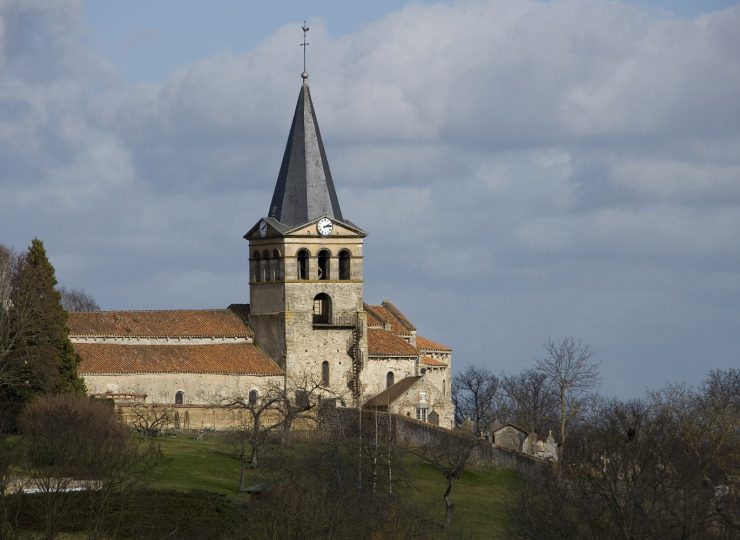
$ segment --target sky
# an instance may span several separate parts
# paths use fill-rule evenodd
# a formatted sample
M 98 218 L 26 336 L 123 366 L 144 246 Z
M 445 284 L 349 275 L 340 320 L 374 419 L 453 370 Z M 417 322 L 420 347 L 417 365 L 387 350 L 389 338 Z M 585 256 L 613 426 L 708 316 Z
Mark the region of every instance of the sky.
M 710 369 L 740 367 L 740 8 L 732 1 L 472 0 L 444 2 L 244 2 L 0 0 L 0 242 L 22 251 L 35 236 L 43 240 L 62 285 L 87 290 L 104 309 L 208 308 L 248 301 L 248 251 L 242 235 L 267 212 L 301 82 L 303 19 L 309 22 L 308 72 L 316 111 L 343 214 L 370 233 L 365 242 L 365 300 L 374 304 L 388 298 L 408 315 L 422 335 L 452 346 L 455 371 L 473 363 L 503 374 L 533 366 L 546 339 L 573 336 L 592 347 L 601 363 L 601 393 L 628 398 L 666 383 L 698 383 Z

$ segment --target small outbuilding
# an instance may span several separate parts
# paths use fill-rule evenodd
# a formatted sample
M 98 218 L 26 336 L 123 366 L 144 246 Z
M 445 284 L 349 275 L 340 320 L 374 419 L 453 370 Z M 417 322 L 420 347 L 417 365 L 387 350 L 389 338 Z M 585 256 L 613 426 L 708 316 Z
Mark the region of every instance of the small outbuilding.
M 511 423 L 508 423 L 492 431 L 494 445 L 502 448 L 519 452 L 525 452 L 524 444 L 528 436 L 528 432 L 521 428 Z
M 380 393 L 367 401 L 364 406 L 367 408 L 385 411 L 413 418 L 417 420 L 451 429 L 454 421 L 454 410 L 451 400 L 422 374 L 421 376 L 406 377 L 400 381 L 390 386 Z

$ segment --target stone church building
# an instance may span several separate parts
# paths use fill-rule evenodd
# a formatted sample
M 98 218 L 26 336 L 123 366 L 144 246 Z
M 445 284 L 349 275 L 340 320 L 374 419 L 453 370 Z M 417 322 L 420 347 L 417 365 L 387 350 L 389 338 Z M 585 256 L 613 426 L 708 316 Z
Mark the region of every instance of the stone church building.
M 367 233 L 343 215 L 334 186 L 305 73 L 267 217 L 259 219 L 244 236 L 249 246 L 250 304 L 233 304 L 226 309 L 88 312 L 69 314 L 70 337 L 82 360 L 80 368 L 90 394 L 107 395 L 119 401 L 131 400 L 187 406 L 206 406 L 234 392 L 259 394 L 268 384 L 287 384 L 292 379 L 309 377 L 319 381 L 328 394 L 348 396 L 339 403 L 375 405 L 451 429 L 454 413 L 451 398 L 451 348 L 417 334 L 417 329 L 399 309 L 388 300 L 376 305 L 364 303 L 363 243 Z

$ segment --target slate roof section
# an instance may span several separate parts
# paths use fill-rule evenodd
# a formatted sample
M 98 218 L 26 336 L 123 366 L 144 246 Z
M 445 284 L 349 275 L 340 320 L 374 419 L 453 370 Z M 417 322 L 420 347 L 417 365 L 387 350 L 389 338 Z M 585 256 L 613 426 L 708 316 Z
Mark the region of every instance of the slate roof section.
M 446 367 L 447 365 L 446 363 L 437 359 L 430 357 L 426 356 L 422 356 L 420 359 L 422 364 L 431 367 Z
M 418 350 L 403 339 L 392 332 L 382 329 L 369 328 L 367 337 L 368 341 L 368 352 L 369 356 L 403 357 L 417 357 L 419 354 Z
M 431 340 L 422 336 L 418 335 L 416 337 L 416 345 L 419 350 L 424 351 L 447 352 L 452 352 L 451 348 L 447 346 Z
M 283 373 L 277 364 L 258 347 L 249 343 L 190 345 L 129 345 L 98 343 L 74 343 L 74 348 L 81 358 L 78 370 L 82 375 L 186 373 L 273 376 Z
M 342 221 L 343 219 L 315 113 L 308 85 L 305 81 L 300 91 L 282 162 L 268 214 L 282 224 L 294 226 L 306 223 L 323 215 Z
M 420 375 L 412 377 L 407 377 L 395 384 L 389 387 L 366 402 L 364 407 L 369 407 L 380 408 L 387 407 L 389 403 L 392 403 L 403 395 L 421 379 Z
M 213 338 L 249 338 L 254 336 L 253 332 L 234 311 L 227 309 L 214 309 L 212 310 L 177 310 L 131 311 L 70 312 L 67 323 L 71 337 L 117 337 L 140 338 L 161 338 L 165 337 L 180 338 Z

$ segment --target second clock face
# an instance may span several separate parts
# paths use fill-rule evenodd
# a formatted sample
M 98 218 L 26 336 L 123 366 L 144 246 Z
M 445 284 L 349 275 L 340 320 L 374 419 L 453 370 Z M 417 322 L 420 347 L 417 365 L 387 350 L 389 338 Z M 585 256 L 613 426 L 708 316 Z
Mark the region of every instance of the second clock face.
M 261 237 L 265 237 L 267 233 L 268 227 L 266 222 L 262 221 L 259 226 L 259 233 Z
M 317 231 L 320 235 L 325 236 L 329 235 L 332 231 L 333 227 L 333 223 L 330 219 L 325 217 L 319 220 L 317 224 Z

